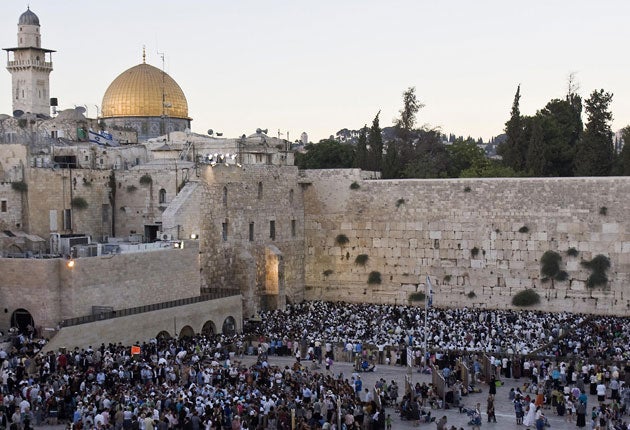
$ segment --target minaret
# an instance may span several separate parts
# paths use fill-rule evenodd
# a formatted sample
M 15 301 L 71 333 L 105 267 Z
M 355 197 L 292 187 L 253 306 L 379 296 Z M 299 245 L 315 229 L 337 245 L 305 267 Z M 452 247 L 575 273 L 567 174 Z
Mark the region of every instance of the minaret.
M 19 17 L 18 28 L 18 46 L 14 48 L 4 48 L 7 53 L 7 70 L 12 74 L 12 89 L 13 111 L 19 110 L 35 114 L 50 115 L 50 94 L 49 75 L 52 70 L 52 53 L 56 51 L 41 48 L 41 39 L 39 18 L 29 8 Z

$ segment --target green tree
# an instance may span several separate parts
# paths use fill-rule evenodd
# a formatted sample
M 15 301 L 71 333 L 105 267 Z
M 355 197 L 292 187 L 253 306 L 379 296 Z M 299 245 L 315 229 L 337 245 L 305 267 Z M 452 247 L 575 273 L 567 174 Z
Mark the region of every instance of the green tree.
M 367 151 L 367 126 L 365 126 L 360 130 L 357 144 L 355 160 L 354 166 L 363 170 L 367 169 L 368 152 Z
M 495 160 L 484 158 L 484 159 L 474 163 L 470 168 L 464 170 L 460 173 L 460 177 L 465 178 L 480 178 L 503 177 L 517 177 L 521 175 L 509 167 L 504 166 L 503 164 Z
M 368 154 L 368 169 L 372 171 L 381 171 L 382 167 L 383 149 L 382 131 L 379 124 L 380 110 L 376 115 L 369 130 L 367 143 L 369 147 Z
M 415 127 L 416 121 L 416 116 L 418 112 L 424 105 L 417 98 L 415 91 L 415 87 L 409 87 L 403 94 L 403 107 L 399 112 L 401 117 L 394 120 L 394 124 L 396 128 L 409 134 Z
M 630 176 L 630 126 L 625 126 L 621 131 L 623 146 L 619 158 L 619 175 Z
M 527 162 L 526 166 L 530 175 L 535 176 L 545 176 L 545 166 L 546 162 L 545 157 L 545 131 L 543 125 L 545 118 L 541 116 L 536 116 L 533 120 L 531 137 L 527 155 Z
M 399 143 L 395 141 L 392 141 L 387 144 L 386 153 L 383 161 L 382 176 L 383 179 L 391 179 L 400 178 L 401 170 L 401 162 L 398 149 Z
M 459 177 L 462 171 L 463 171 L 481 163 L 486 159 L 484 150 L 480 148 L 474 140 L 470 138 L 465 140 L 459 138 L 446 148 L 449 153 L 451 161 L 450 169 L 450 176 L 455 177 Z
M 513 102 L 510 119 L 506 122 L 506 126 L 505 130 L 507 137 L 506 141 L 500 144 L 497 149 L 498 154 L 502 156 L 503 162 L 506 166 L 510 167 L 516 171 L 524 170 L 528 143 L 524 135 L 524 124 L 520 112 L 520 85 L 519 83 Z
M 575 162 L 575 172 L 576 176 L 605 176 L 611 173 L 614 156 L 613 135 L 611 128 L 612 114 L 610 110 L 613 94 L 600 89 L 592 92 L 590 97 L 586 101 L 586 111 L 588 119 L 582 138 L 577 144 Z
M 403 170 L 402 175 L 407 178 L 442 178 L 449 177 L 449 167 L 451 163 L 450 155 L 446 148 L 442 143 L 438 132 L 434 130 L 419 132 L 418 139 L 415 144 L 415 150 L 413 159 L 406 164 Z
M 321 169 L 348 168 L 352 167 L 354 162 L 354 148 L 350 145 L 339 142 L 333 139 L 325 139 L 316 144 L 309 144 L 304 148 L 308 151 L 304 154 L 296 153 L 296 163 L 299 169 Z

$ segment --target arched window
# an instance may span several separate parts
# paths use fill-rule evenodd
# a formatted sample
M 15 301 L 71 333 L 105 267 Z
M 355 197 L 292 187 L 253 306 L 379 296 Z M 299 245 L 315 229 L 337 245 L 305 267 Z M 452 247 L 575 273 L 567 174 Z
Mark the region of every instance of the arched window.
M 162 188 L 162 189 L 159 190 L 159 203 L 162 204 L 166 203 L 166 190 Z
M 258 199 L 262 199 L 263 195 L 263 186 L 262 182 L 259 182 L 258 185 Z
M 226 186 L 224 186 L 223 189 L 222 201 L 223 205 L 227 206 L 228 196 L 228 190 Z

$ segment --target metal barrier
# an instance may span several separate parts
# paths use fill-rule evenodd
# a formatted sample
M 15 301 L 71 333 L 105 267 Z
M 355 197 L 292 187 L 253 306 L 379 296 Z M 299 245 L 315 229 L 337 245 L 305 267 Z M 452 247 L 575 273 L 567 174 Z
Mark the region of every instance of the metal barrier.
M 67 327 L 115 318 L 123 317 L 137 314 L 154 311 L 186 305 L 239 295 L 241 294 L 240 290 L 230 289 L 213 289 L 205 291 L 211 291 L 198 296 L 170 301 L 117 310 L 67 319 L 61 321 L 60 326 Z

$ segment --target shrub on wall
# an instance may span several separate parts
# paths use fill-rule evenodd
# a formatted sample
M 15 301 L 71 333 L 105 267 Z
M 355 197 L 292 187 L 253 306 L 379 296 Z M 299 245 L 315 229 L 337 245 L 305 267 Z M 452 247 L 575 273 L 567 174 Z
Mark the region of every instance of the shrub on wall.
M 472 299 L 476 297 L 476 293 L 473 291 L 469 291 L 471 292 L 467 293 L 467 297 L 471 299 Z
M 332 274 L 333 272 L 333 270 L 329 269 L 325 270 L 324 269 L 323 275 L 326 277 Z
M 396 207 L 399 208 L 400 206 L 405 204 L 405 199 L 403 198 L 399 198 L 401 199 L 398 199 L 396 203 Z
M 85 209 L 88 207 L 88 203 L 84 198 L 80 197 L 75 197 L 71 200 L 71 204 L 72 208 L 80 210 Z
M 523 226 L 517 230 L 521 233 L 525 233 L 529 232 L 529 228 L 527 226 Z
M 128 185 L 126 188 L 127 192 L 132 193 L 136 191 L 137 189 L 138 188 L 134 185 Z
M 139 182 L 142 185 L 148 185 L 152 183 L 152 178 L 149 174 L 145 174 L 140 177 Z
M 381 284 L 382 280 L 381 279 L 381 273 L 377 271 L 371 271 L 368 277 L 368 284 L 372 285 L 373 284 Z
M 339 246 L 343 246 L 349 243 L 349 238 L 344 234 L 339 234 L 335 239 L 335 243 Z
M 605 206 L 601 206 L 599 210 L 599 214 L 605 216 L 607 215 L 607 210 L 609 209 Z
M 540 262 L 541 262 L 541 274 L 545 276 L 541 280 L 545 282 L 550 279 L 552 283 L 552 288 L 554 285 L 554 280 L 561 281 L 565 281 L 568 277 L 568 273 L 560 269 L 560 265 L 562 258 L 559 253 L 549 250 L 542 255 Z
M 425 293 L 423 292 L 414 292 L 409 294 L 409 301 L 424 301 L 426 297 Z
M 25 192 L 28 190 L 28 186 L 26 182 L 22 181 L 17 181 L 19 182 L 12 182 L 11 184 L 11 188 L 15 191 L 21 192 Z
M 451 275 L 445 275 L 443 279 L 443 282 L 447 283 L 451 281 L 452 277 Z
M 512 301 L 513 306 L 525 307 L 532 306 L 540 303 L 540 297 L 538 293 L 532 289 L 526 289 L 521 291 L 513 296 Z
M 579 253 L 579 251 L 574 247 L 570 247 L 567 251 L 567 255 L 571 256 L 572 257 L 577 257 Z
M 479 248 L 477 247 L 473 247 L 470 252 L 472 257 L 477 257 L 477 256 L 479 253 Z
M 366 254 L 359 254 L 355 259 L 355 263 L 356 265 L 365 266 L 369 259 L 369 256 Z
M 360 188 L 360 184 L 355 181 L 351 183 L 350 188 L 350 189 L 355 190 L 359 189 Z
M 600 285 L 604 285 L 604 286 L 608 283 L 607 272 L 611 265 L 609 258 L 601 254 L 599 254 L 590 261 L 583 261 L 581 265 L 591 270 L 591 275 L 587 279 L 587 285 L 590 289 Z

